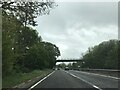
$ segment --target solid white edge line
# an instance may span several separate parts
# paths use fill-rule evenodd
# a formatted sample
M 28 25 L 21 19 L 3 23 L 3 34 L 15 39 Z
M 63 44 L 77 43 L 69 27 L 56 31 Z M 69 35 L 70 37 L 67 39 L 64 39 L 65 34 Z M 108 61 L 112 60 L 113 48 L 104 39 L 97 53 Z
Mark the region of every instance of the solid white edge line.
M 92 86 L 97 89 L 102 90 L 102 89 L 95 85 L 81 78 L 77 76 L 75 76 L 75 75 L 65 71 L 67 73 L 76 78 L 81 80 L 86 83 Z
M 74 72 L 79 72 L 83 73 L 96 75 L 106 77 L 116 79 L 120 79 L 120 78 L 115 77 L 111 76 L 104 75 L 100 74 L 90 73 L 82 71 L 76 71 Z
M 29 88 L 28 90 L 31 90 L 32 89 L 44 80 L 54 73 L 56 71 L 51 72 L 49 75 L 46 76 L 42 79 Z

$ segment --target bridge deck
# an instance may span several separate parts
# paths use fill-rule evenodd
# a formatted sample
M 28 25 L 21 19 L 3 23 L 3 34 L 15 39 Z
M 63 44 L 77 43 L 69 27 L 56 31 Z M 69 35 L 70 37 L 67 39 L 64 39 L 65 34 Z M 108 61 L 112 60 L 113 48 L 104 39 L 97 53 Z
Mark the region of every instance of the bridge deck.
M 83 60 L 56 60 L 56 62 L 78 62 Z

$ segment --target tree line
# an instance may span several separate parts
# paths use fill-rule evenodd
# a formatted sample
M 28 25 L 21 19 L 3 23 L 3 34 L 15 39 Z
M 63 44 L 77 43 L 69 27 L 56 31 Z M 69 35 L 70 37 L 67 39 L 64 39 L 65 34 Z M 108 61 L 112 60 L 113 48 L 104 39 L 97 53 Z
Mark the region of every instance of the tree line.
M 82 62 L 78 62 L 77 65 L 81 66 L 81 68 L 85 68 L 100 69 L 119 69 L 120 67 L 120 62 L 118 61 L 119 55 L 118 55 L 120 52 L 120 47 L 119 49 L 120 45 L 120 41 L 116 39 L 113 40 L 105 41 L 101 43 L 100 44 L 90 48 L 89 47 L 87 51 L 84 55 L 83 53 L 82 59 L 81 57 Z
M 57 67 L 65 69 L 63 68 L 68 67 L 70 68 L 68 69 L 76 69 L 85 68 L 90 69 L 88 68 L 93 69 L 120 69 L 120 63 L 118 57 L 119 59 L 120 47 L 120 41 L 117 39 L 112 39 L 114 40 L 105 41 L 101 43 L 100 44 L 93 47 L 88 48 L 88 50 L 84 53 L 82 53 L 82 58 L 79 58 L 80 61 L 78 62 L 70 63 L 67 65 L 64 63 L 58 64 Z M 76 60 L 74 59 L 65 59 L 68 60 Z
M 0 2 L 2 10 L 2 72 L 3 76 L 4 76 L 8 75 L 13 72 L 29 72 L 33 70 L 38 69 L 53 68 L 55 64 L 55 61 L 58 56 L 60 56 L 60 52 L 58 47 L 56 45 L 49 42 L 44 42 L 43 43 L 42 38 L 36 30 L 30 27 L 30 25 L 32 26 L 36 26 L 37 24 L 35 20 L 35 17 L 36 19 L 38 15 L 42 15 L 49 14 L 51 7 L 52 9 L 55 3 L 53 2 L 48 1 L 44 2 L 12 2 L 10 1 L 6 2 L 2 1 L 4 2 Z

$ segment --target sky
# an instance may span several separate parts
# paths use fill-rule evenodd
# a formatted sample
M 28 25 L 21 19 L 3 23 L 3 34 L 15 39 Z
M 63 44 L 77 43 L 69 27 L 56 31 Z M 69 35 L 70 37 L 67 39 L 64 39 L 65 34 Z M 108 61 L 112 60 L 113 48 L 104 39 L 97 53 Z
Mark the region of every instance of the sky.
M 58 6 L 56 8 L 52 9 L 51 10 L 49 15 L 40 16 L 36 19 L 38 24 L 38 25 L 36 28 L 39 33 L 40 36 L 41 34 L 43 41 L 45 41 L 50 42 L 56 45 L 59 49 L 61 53 L 61 56 L 57 59 L 72 58 L 81 58 L 83 52 L 84 53 L 89 49 L 87 48 L 92 47 L 104 41 L 107 41 L 111 39 L 118 39 L 118 3 L 116 2 L 57 2 Z

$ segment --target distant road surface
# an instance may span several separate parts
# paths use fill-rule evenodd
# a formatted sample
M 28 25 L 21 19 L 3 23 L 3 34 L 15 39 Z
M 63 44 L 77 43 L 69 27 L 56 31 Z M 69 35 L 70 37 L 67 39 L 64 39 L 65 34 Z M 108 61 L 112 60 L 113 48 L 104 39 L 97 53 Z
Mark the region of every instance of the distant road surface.
M 105 90 L 105 88 L 113 88 L 113 90 L 115 90 L 115 88 L 118 88 L 118 81 L 119 79 L 113 77 L 109 77 L 93 74 L 92 74 L 80 71 L 70 70 L 56 70 L 54 71 L 46 77 L 41 80 L 31 87 L 29 90 L 33 88 L 92 88 L 92 90 Z

